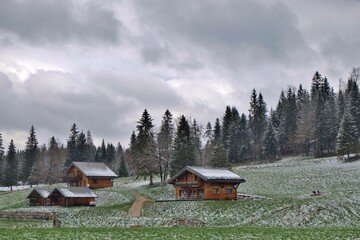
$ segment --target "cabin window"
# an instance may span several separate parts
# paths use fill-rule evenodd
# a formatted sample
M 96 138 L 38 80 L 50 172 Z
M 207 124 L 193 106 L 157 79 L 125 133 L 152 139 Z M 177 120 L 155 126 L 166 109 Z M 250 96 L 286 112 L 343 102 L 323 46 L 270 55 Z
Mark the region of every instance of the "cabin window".
M 232 194 L 233 193 L 233 189 L 231 188 L 225 188 L 225 194 Z
M 212 193 L 217 194 L 219 193 L 219 188 L 212 188 Z
M 94 179 L 91 181 L 95 184 L 98 182 L 96 181 L 98 180 Z

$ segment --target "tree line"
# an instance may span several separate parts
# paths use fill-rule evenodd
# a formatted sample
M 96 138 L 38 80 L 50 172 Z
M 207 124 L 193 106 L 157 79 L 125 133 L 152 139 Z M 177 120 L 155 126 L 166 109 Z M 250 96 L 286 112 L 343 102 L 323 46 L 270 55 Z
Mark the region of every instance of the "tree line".
M 101 145 L 97 147 L 93 144 L 91 133 L 89 130 L 85 133 L 78 130 L 76 123 L 71 126 L 69 137 L 65 146 L 57 138 L 51 137 L 48 144 L 39 145 L 34 126 L 31 126 L 25 148 L 24 150 L 17 150 L 14 142 L 12 139 L 5 155 L 2 136 L 0 132 L 0 185 L 9 186 L 13 186 L 20 183 L 27 184 L 53 184 L 65 181 L 64 170 L 74 161 L 79 161 L 83 162 L 88 161 L 103 162 L 120 176 L 128 176 L 125 164 L 124 152 L 120 142 L 115 146 L 111 143 L 107 143 L 103 140 Z
M 146 108 L 131 135 L 128 148 L 123 149 L 119 142 L 116 146 L 103 140 L 101 146 L 95 147 L 92 140 L 91 132 L 78 131 L 75 122 L 71 128 L 66 147 L 54 137 L 50 139 L 48 145 L 39 146 L 34 127 L 31 127 L 25 149 L 17 152 L 12 139 L 5 155 L 2 137 L 0 133 L 0 183 L 9 186 L 20 180 L 24 182 L 37 183 L 53 183 L 63 181 L 63 172 L 72 161 L 91 161 L 104 162 L 120 176 L 136 175 L 148 178 L 152 185 L 154 176 L 160 176 L 161 182 L 165 181 L 186 166 L 195 165 L 218 167 L 226 167 L 247 162 L 275 160 L 290 155 L 311 155 L 317 157 L 340 155 L 349 157 L 351 153 L 357 153 L 359 149 L 360 127 L 360 97 L 358 82 L 360 74 L 360 68 L 353 68 L 347 81 L 340 80 L 337 93 L 330 85 L 328 79 L 317 72 L 313 75 L 310 90 L 305 90 L 301 84 L 297 87 L 291 86 L 280 92 L 278 103 L 275 108 L 268 109 L 262 93 L 253 88 L 250 97 L 248 114 L 241 113 L 233 106 L 227 106 L 222 117 L 203 125 L 192 119 L 183 115 L 175 119 L 169 109 L 164 112 L 160 126 L 156 129 L 153 120 Z

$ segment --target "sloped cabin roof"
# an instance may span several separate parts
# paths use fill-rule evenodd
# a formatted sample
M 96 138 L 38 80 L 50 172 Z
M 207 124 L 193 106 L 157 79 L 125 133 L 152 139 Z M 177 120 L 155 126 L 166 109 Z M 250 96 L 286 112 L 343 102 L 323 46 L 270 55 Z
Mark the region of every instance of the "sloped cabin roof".
M 188 166 L 184 168 L 178 173 L 175 176 L 168 180 L 168 183 L 173 184 L 176 180 L 179 177 L 187 172 L 193 173 L 194 174 L 203 180 L 207 182 L 219 182 L 240 183 L 244 183 L 246 180 L 231 171 L 226 169 L 216 168 L 211 168 L 192 166 Z
M 97 195 L 88 188 L 86 187 L 56 187 L 49 195 L 49 197 L 54 196 L 58 196 L 58 194 L 61 194 L 63 197 L 68 198 L 97 198 Z
M 70 168 L 73 166 L 77 167 L 81 172 L 84 175 L 88 177 L 103 177 L 114 178 L 118 177 L 114 172 L 103 163 L 97 162 L 72 162 L 72 164 L 67 168 L 66 172 L 69 172 Z
M 30 198 L 36 196 L 36 194 L 40 195 L 43 198 L 47 198 L 53 189 L 43 188 L 35 187 L 37 188 L 35 188 L 31 191 L 27 197 L 28 198 Z

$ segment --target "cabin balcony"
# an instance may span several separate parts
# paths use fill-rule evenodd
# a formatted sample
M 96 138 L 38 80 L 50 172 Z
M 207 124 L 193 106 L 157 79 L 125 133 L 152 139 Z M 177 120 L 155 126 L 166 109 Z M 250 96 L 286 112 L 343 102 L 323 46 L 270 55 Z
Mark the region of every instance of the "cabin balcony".
M 176 182 L 174 185 L 178 187 L 198 187 L 200 186 L 200 182 L 198 181 L 188 181 L 184 182 Z

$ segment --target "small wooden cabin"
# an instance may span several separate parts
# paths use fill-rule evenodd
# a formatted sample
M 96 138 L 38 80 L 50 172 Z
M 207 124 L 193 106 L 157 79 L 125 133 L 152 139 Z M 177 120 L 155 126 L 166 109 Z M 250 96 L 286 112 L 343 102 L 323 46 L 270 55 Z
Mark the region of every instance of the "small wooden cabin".
M 176 199 L 183 200 L 233 200 L 237 199 L 237 189 L 240 184 L 245 182 L 246 180 L 232 172 L 226 169 L 222 169 L 199 167 L 187 166 L 178 173 L 167 182 L 174 185 L 176 192 Z
M 94 206 L 95 204 L 95 198 L 97 198 L 97 195 L 88 188 L 86 187 L 57 187 L 49 194 L 48 198 L 50 199 L 52 207 L 53 206 L 62 206 L 66 207 L 71 206 Z
M 46 206 L 50 205 L 50 201 L 48 198 L 48 197 L 52 190 L 47 188 L 39 188 L 37 187 L 32 190 L 27 197 L 28 200 L 29 198 L 29 206 Z
M 118 177 L 114 172 L 103 163 L 97 162 L 73 162 L 66 170 L 67 183 L 69 187 L 88 187 L 93 189 L 111 187 L 113 186 L 113 179 Z

